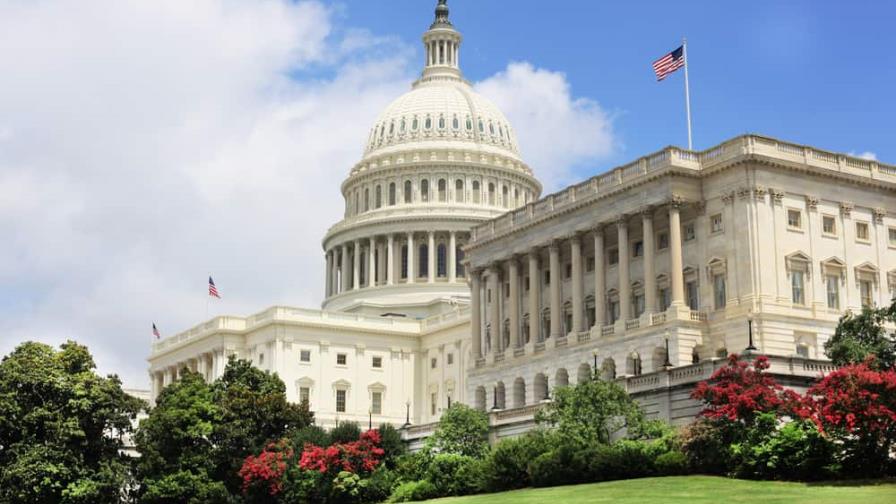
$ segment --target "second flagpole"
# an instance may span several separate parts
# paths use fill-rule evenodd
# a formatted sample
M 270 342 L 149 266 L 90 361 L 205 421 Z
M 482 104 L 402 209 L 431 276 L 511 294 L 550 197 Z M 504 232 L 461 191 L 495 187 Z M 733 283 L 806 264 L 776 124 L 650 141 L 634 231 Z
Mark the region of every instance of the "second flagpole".
M 691 115 L 689 88 L 688 65 L 687 38 L 683 38 L 683 56 L 684 58 L 685 82 L 686 106 L 687 112 L 688 144 L 688 149 L 693 150 L 692 138 Z

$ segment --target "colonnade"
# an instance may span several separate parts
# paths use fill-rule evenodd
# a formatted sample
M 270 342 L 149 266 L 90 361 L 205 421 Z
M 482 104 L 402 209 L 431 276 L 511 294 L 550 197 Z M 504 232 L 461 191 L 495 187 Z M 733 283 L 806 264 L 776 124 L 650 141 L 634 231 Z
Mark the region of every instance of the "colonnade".
M 380 286 L 391 286 L 401 283 L 405 284 L 446 282 L 453 283 L 466 281 L 462 247 L 469 238 L 469 234 L 455 231 L 410 231 L 406 233 L 392 233 L 354 240 L 332 246 L 326 253 L 326 297 L 353 291 Z
M 234 351 L 220 348 L 204 352 L 176 364 L 160 369 L 152 370 L 150 374 L 153 398 L 157 397 L 161 390 L 179 379 L 181 371 L 186 368 L 193 372 L 200 373 L 209 383 L 223 374 L 228 358 Z
M 569 333 L 582 333 L 588 331 L 584 290 L 585 262 L 583 255 L 583 240 L 589 237 L 594 240 L 594 289 L 593 326 L 600 329 L 606 326 L 608 309 L 606 272 L 607 256 L 606 235 L 615 231 L 618 238 L 618 287 L 618 310 L 623 321 L 632 315 L 632 306 L 630 262 L 633 253 L 629 250 L 629 225 L 632 217 L 641 219 L 643 234 L 639 254 L 643 254 L 644 305 L 649 312 L 656 308 L 657 280 L 655 272 L 655 246 L 653 221 L 656 210 L 651 207 L 640 212 L 638 216 L 623 216 L 611 222 L 600 222 L 589 232 L 554 238 L 549 242 L 534 246 L 527 254 L 528 320 L 523 325 L 520 286 L 522 256 L 515 256 L 493 262 L 486 267 L 471 271 L 473 348 L 475 357 L 480 360 L 489 349 L 502 356 L 509 346 L 522 349 L 528 341 L 543 341 L 548 338 L 564 338 Z M 681 218 L 682 202 L 674 201 L 665 206 L 669 220 L 669 270 L 670 306 L 685 306 Z M 561 261 L 561 247 L 568 247 L 571 287 L 571 327 L 564 327 Z M 550 322 L 542 327 L 542 296 L 539 288 L 548 288 L 546 317 Z M 507 329 L 502 322 L 501 297 L 506 305 L 503 313 L 509 320 L 509 338 L 502 337 Z M 483 346 L 483 306 L 487 306 L 486 339 Z M 543 270 L 541 256 L 544 248 L 548 248 L 548 267 Z M 483 290 L 487 295 L 483 303 Z

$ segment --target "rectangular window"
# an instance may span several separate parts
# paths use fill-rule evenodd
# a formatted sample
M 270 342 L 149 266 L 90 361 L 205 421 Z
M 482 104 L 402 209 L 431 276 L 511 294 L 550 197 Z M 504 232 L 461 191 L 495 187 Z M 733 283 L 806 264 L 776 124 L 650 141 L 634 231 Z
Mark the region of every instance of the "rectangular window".
M 382 415 L 382 392 L 372 392 L 371 399 L 372 399 L 371 404 L 371 413 L 375 415 Z
M 565 278 L 569 280 L 572 276 L 572 267 L 571 263 L 567 263 L 565 266 Z
M 337 358 L 336 361 L 337 365 L 339 365 L 343 366 L 347 364 L 347 354 L 339 353 L 341 354 L 337 354 Z
M 856 222 L 856 237 L 858 240 L 867 241 L 869 240 L 869 227 L 867 223 L 861 222 Z
M 835 236 L 836 234 L 836 219 L 832 216 L 823 216 L 823 234 Z
M 437 360 L 436 358 L 432 358 L 431 361 L 431 369 L 435 369 L 437 366 Z
M 874 306 L 873 293 L 873 289 L 872 282 L 867 280 L 861 280 L 860 283 L 860 294 L 863 307 L 869 307 L 869 308 Z
M 683 233 L 684 241 L 693 241 L 696 237 L 695 228 L 694 223 L 688 223 L 683 226 Z
M 594 257 L 586 257 L 585 262 L 586 260 L 585 268 L 586 266 L 586 272 L 592 272 L 594 269 Z
M 530 290 L 530 283 L 529 278 L 527 275 L 524 279 L 524 291 L 527 292 Z
M 632 309 L 633 311 L 633 318 L 637 318 L 641 316 L 645 311 L 645 296 L 642 294 L 635 294 L 633 297 Z
M 809 357 L 809 349 L 808 345 L 804 344 L 799 344 L 796 346 L 797 356 L 808 359 Z
M 509 298 L 510 296 L 510 287 L 509 282 L 502 285 L 504 286 L 504 290 L 505 298 Z
M 660 304 L 659 311 L 666 311 L 671 304 L 671 294 L 669 288 L 663 288 L 659 290 L 658 300 Z
M 380 369 L 382 368 L 383 360 L 381 356 L 376 356 L 372 357 L 372 367 L 375 368 Z
M 453 353 L 448 353 L 446 357 L 447 361 L 447 365 L 453 365 L 453 361 L 454 361 L 453 357 Z
M 688 305 L 691 310 L 695 311 L 699 310 L 699 294 L 698 285 L 696 281 L 690 281 L 686 283 L 686 292 L 688 301 Z
M 610 325 L 614 324 L 619 318 L 620 305 L 618 301 L 613 300 L 608 303 L 608 317 Z
M 840 278 L 836 275 L 828 275 L 826 278 L 827 304 L 828 308 L 833 309 L 840 309 L 840 299 L 839 288 Z
M 789 228 L 796 229 L 802 229 L 801 214 L 800 210 L 789 209 L 787 212 L 787 223 Z
M 889 244 L 891 247 L 896 246 L 896 228 L 889 228 L 888 231 L 888 236 Z
M 669 234 L 666 232 L 661 232 L 657 234 L 657 250 L 666 250 L 669 246 Z
M 264 364 L 264 353 L 260 353 L 259 356 L 258 360 L 259 366 L 265 365 Z
M 311 361 L 311 351 L 309 350 L 300 350 L 300 362 L 304 362 L 306 363 Z
M 722 214 L 716 214 L 711 216 L 711 233 L 719 233 L 723 231 L 722 222 Z
M 642 257 L 644 253 L 643 241 L 637 241 L 633 243 L 632 250 L 632 257 L 637 258 Z
M 550 285 L 551 279 L 550 271 L 548 270 L 547 269 L 544 273 L 544 284 L 546 285 Z
M 792 298 L 793 304 L 800 305 L 805 305 L 805 296 L 804 275 L 803 271 L 795 270 L 791 272 Z
M 720 274 L 713 276 L 713 284 L 715 308 L 717 310 L 725 308 L 727 299 L 726 294 L 726 280 L 725 275 Z
M 608 265 L 614 265 L 618 264 L 619 260 L 619 253 L 618 248 L 612 248 L 607 251 Z
M 435 416 L 437 411 L 437 393 L 431 393 L 431 416 Z
M 308 387 L 300 387 L 299 392 L 299 399 L 300 403 L 310 403 L 310 388 Z
M 343 414 L 346 410 L 346 391 L 341 389 L 336 391 L 336 411 Z

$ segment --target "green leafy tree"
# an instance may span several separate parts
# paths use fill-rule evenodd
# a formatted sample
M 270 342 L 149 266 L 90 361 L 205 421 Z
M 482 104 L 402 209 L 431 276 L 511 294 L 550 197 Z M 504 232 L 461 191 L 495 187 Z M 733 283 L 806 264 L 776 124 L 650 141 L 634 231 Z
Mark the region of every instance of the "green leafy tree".
M 95 371 L 95 364 L 87 348 L 71 341 L 63 344 L 58 351 L 45 344 L 29 342 L 21 345 L 0 362 L 0 502 L 33 503 L 117 503 L 130 484 L 129 460 L 120 453 L 123 448 L 122 436 L 132 432 L 132 422 L 145 403 L 124 393 L 117 376 L 99 377 Z
M 487 415 L 483 412 L 474 409 L 459 403 L 455 403 L 443 413 L 436 430 L 432 436 L 427 439 L 425 446 L 427 450 L 439 453 L 450 453 L 477 458 L 481 458 L 489 451 L 488 436 L 489 428 Z
M 870 355 L 874 355 L 878 358 L 874 365 L 878 369 L 893 369 L 896 364 L 896 336 L 887 332 L 884 325 L 896 323 L 896 301 L 891 306 L 883 308 L 873 308 L 865 307 L 859 315 L 848 311 L 840 320 L 834 336 L 825 343 L 825 354 L 839 367 L 854 364 L 861 364 Z
M 543 425 L 556 428 L 558 433 L 564 440 L 584 445 L 596 443 L 609 443 L 614 436 L 624 430 L 629 437 L 640 437 L 651 424 L 645 422 L 643 412 L 639 405 L 616 383 L 596 378 L 573 386 L 556 388 L 553 393 L 553 400 L 536 414 L 536 421 Z

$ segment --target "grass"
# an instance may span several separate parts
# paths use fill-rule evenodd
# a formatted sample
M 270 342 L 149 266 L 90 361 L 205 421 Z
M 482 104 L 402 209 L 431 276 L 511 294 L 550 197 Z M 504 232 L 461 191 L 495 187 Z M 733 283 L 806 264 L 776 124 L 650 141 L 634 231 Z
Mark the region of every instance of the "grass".
M 835 482 L 807 484 L 784 482 L 750 481 L 707 476 L 685 476 L 680 477 L 650 478 L 560 487 L 522 490 L 493 494 L 433 500 L 427 502 L 458 504 L 532 504 L 540 503 L 567 504 L 598 504 L 602 503 L 613 504 L 676 504 L 758 503 L 765 504 L 872 504 L 896 501 L 896 481 Z

